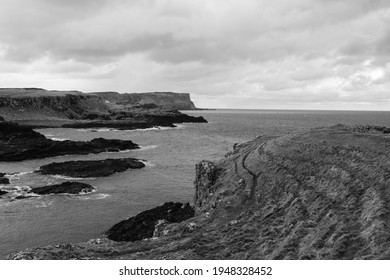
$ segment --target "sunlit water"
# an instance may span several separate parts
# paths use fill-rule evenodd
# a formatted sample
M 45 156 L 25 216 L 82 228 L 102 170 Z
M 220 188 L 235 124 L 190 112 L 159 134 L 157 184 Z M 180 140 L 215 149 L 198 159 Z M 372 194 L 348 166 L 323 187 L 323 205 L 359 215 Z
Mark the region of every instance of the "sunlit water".
M 94 186 L 97 191 L 86 195 L 51 195 L 12 201 L 0 198 L 0 259 L 11 252 L 31 247 L 60 243 L 85 241 L 99 236 L 117 222 L 168 201 L 188 202 L 192 201 L 193 193 L 194 167 L 197 162 L 203 159 L 217 160 L 230 151 L 234 143 L 245 142 L 259 135 L 279 135 L 303 129 L 340 123 L 349 124 L 372 124 L 390 127 L 390 112 L 356 112 L 300 111 L 244 110 L 218 110 L 214 111 L 186 111 L 187 114 L 197 116 L 202 115 L 210 122 L 206 124 L 186 124 L 173 128 L 126 131 L 120 131 L 105 129 L 94 130 L 86 129 L 43 129 L 37 130 L 52 139 L 90 140 L 99 137 L 115 139 L 129 139 L 140 145 L 142 149 L 115 153 L 103 153 L 95 155 L 68 156 L 11 163 L 0 163 L 0 172 L 12 173 L 10 186 L 0 186 L 15 189 L 49 185 L 62 182 L 71 179 L 58 176 L 45 176 L 32 172 L 45 164 L 62 161 L 133 157 L 147 161 L 146 168 L 117 173 L 109 177 L 81 179 L 75 181 L 85 182 Z

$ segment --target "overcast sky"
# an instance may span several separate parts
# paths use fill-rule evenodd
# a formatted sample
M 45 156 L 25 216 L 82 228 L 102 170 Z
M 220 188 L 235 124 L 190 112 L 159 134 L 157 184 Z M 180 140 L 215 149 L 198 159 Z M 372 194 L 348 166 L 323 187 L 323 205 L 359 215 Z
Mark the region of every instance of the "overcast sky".
M 84 91 L 104 91 L 109 90 L 123 92 L 168 91 L 189 92 L 198 107 L 235 108 L 327 109 L 390 110 L 390 0 L 156 0 L 0 0 L 0 87 L 41 87 L 49 89 L 74 89 Z

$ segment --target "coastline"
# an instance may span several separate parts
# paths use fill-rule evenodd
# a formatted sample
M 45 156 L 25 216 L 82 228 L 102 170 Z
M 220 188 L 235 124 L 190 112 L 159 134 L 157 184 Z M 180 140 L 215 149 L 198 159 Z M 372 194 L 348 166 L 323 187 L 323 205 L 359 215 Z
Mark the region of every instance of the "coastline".
M 379 200 L 388 198 L 382 191 L 380 185 L 383 157 L 378 158 L 375 151 L 389 151 L 390 138 L 386 130 L 379 130 L 374 127 L 354 127 L 340 125 L 336 126 L 320 128 L 279 137 L 261 137 L 238 146 L 217 163 L 204 161 L 197 164 L 194 197 L 195 217 L 179 223 L 158 224 L 154 237 L 134 242 L 115 242 L 103 237 L 83 243 L 56 245 L 26 250 L 9 256 L 10 259 L 267 259 L 351 259 L 358 258 L 371 259 L 390 259 L 390 253 L 386 244 L 380 242 L 389 234 L 384 231 L 379 231 L 383 238 L 372 241 L 371 237 L 365 240 L 362 234 L 373 225 L 382 226 L 376 222 L 380 217 L 379 213 L 386 210 L 375 207 L 388 207 L 382 204 L 374 207 L 374 202 L 366 199 L 374 194 Z M 360 180 L 359 190 L 354 190 L 348 182 Z M 350 160 L 359 161 L 355 168 L 344 164 Z M 379 165 L 371 165 L 371 156 L 377 157 Z M 361 153 L 367 154 L 364 158 L 355 154 L 358 146 Z M 342 232 L 346 230 L 351 234 L 348 240 Z M 371 215 L 368 220 L 361 220 L 362 215 Z M 326 237 L 319 232 L 333 231 Z M 365 176 L 370 176 L 370 184 L 365 180 Z M 316 165 L 308 165 L 312 160 L 316 161 Z M 357 171 L 363 165 L 365 172 Z M 370 235 L 375 236 L 377 231 L 371 231 Z M 358 228 L 355 233 L 348 228 Z M 349 217 L 349 222 L 344 221 L 345 217 Z M 324 169 L 319 174 L 317 168 Z M 334 180 L 343 184 L 333 184 Z M 319 194 L 323 199 L 318 200 Z

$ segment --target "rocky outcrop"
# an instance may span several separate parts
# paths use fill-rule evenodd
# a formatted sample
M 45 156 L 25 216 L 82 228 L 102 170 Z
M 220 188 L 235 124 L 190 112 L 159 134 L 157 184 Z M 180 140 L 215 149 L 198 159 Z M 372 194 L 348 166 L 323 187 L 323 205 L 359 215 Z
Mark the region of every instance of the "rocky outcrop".
M 121 94 L 114 92 L 92 93 L 87 94 L 77 91 L 58 91 L 35 88 L 0 88 L 0 115 L 9 120 L 35 128 L 52 127 L 74 127 L 105 127 L 123 129 L 129 129 L 148 128 L 156 126 L 174 126 L 173 123 L 192 122 L 207 122 L 201 117 L 191 117 L 176 110 L 181 109 L 196 109 L 188 94 L 170 93 Z M 123 121 L 118 124 L 118 120 Z
M 236 146 L 234 150 L 218 162 L 202 162 L 198 164 L 195 185 L 195 217 L 180 223 L 160 225 L 155 238 L 129 243 L 104 240 L 61 246 L 57 249 L 53 246 L 29 250 L 9 257 L 14 259 L 33 258 L 49 259 L 53 258 L 156 259 L 390 259 L 390 188 L 390 137 L 386 129 L 371 127 L 353 127 L 338 125 L 333 127 L 319 128 L 278 137 L 259 137 L 250 142 Z
M 122 172 L 128 169 L 137 169 L 145 167 L 145 164 L 138 160 L 133 158 L 124 158 L 122 159 L 113 159 L 97 160 L 79 161 L 57 162 L 41 166 L 37 172 L 42 173 L 40 174 L 61 175 L 76 178 L 99 177 L 106 177 L 118 172 Z
M 186 204 L 169 202 L 149 210 L 144 211 L 137 215 L 126 220 L 120 222 L 112 227 L 107 233 L 108 238 L 115 241 L 135 241 L 153 237 L 157 225 L 164 223 L 178 223 L 193 217 L 194 215 L 194 209 L 187 202 Z
M 59 194 L 85 194 L 93 191 L 94 189 L 91 185 L 83 183 L 77 182 L 66 182 L 59 184 L 33 188 L 30 192 L 38 195 Z
M 171 110 L 171 109 L 180 110 L 195 110 L 197 109 L 194 104 L 190 98 L 190 93 L 160 92 L 133 93 L 120 94 L 116 92 L 93 92 L 102 98 L 107 102 L 121 104 L 121 105 L 140 106 L 144 108 L 153 107 L 153 104 L 158 107 Z
M 208 123 L 202 116 L 196 117 L 183 114 L 178 111 L 167 111 L 159 109 L 154 110 L 137 110 L 130 112 L 120 111 L 111 114 L 115 116 L 115 120 L 105 121 L 104 120 L 98 121 L 79 121 L 61 125 L 65 128 L 103 128 L 103 127 L 121 130 L 125 130 L 144 129 L 156 127 L 175 127 L 174 123 Z
M 45 138 L 45 136 L 35 131 L 28 127 L 18 125 L 13 123 L 5 122 L 0 122 L 0 161 L 20 161 L 24 160 L 42 158 L 73 154 L 84 154 L 126 150 L 139 148 L 139 146 L 131 141 L 97 138 L 90 141 L 72 141 L 68 140 L 64 141 L 55 141 Z

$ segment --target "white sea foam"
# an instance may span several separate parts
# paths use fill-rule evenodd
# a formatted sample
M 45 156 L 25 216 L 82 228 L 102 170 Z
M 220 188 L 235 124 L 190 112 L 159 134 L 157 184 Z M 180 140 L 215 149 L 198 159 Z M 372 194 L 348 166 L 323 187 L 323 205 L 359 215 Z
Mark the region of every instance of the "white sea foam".
M 156 165 L 155 164 L 145 160 L 139 160 L 140 162 L 144 163 L 146 167 L 155 167 Z
M 140 146 L 140 149 L 137 149 L 137 151 L 142 151 L 154 149 L 158 147 L 157 145 L 151 145 L 149 146 Z
M 21 172 L 10 174 L 5 175 L 5 177 L 11 180 L 17 179 L 21 179 L 19 178 L 21 177 L 28 174 L 34 173 L 34 171 L 28 171 L 26 172 Z
M 33 207 L 38 208 L 46 208 L 52 205 L 53 203 L 53 201 L 44 201 L 46 202 L 41 201 Z
M 63 138 L 57 138 L 53 137 L 49 139 L 52 139 L 50 140 L 57 141 L 66 141 L 71 139 Z
M 50 177 L 63 180 L 93 180 L 98 178 L 95 177 L 88 177 L 84 178 L 72 177 L 60 175 L 49 175 Z
M 88 196 L 80 196 L 76 198 L 79 200 L 98 200 L 105 199 L 111 196 L 111 195 L 103 193 L 95 193 L 97 194 L 92 194 Z

